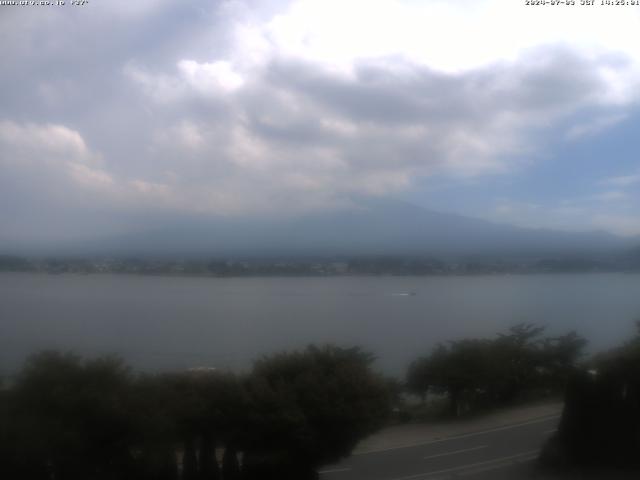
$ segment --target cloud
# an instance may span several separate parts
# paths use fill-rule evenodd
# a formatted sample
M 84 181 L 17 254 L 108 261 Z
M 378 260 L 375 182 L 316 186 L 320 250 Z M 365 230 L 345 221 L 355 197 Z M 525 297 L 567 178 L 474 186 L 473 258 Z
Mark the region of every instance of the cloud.
M 595 118 L 587 122 L 575 125 L 570 128 L 565 135 L 568 140 L 574 141 L 582 138 L 596 135 L 622 122 L 628 118 L 628 115 L 622 114 L 618 114 L 616 115 L 609 115 Z
M 168 189 L 156 184 L 137 179 L 123 178 L 109 171 L 99 155 L 88 147 L 80 133 L 65 126 L 53 124 L 20 124 L 5 120 L 0 123 L 0 166 L 2 170 L 3 199 L 5 203 L 19 202 L 24 205 L 31 204 L 31 208 L 71 208 L 83 203 L 120 208 L 131 208 L 143 201 L 155 201 L 168 194 Z M 14 198 L 7 198 L 7 193 Z
M 631 173 L 633 174 L 612 177 L 604 179 L 601 183 L 604 185 L 614 186 L 621 187 L 626 187 L 634 185 L 640 182 L 640 173 Z
M 603 230 L 623 236 L 633 236 L 640 235 L 640 219 L 636 212 L 639 198 L 627 191 L 612 190 L 592 195 L 587 195 L 568 198 L 553 202 L 545 199 L 538 203 L 506 198 L 499 199 L 494 202 L 492 212 L 485 217 L 491 220 L 527 227 L 546 228 L 568 231 L 588 231 Z
M 244 84 L 244 79 L 236 72 L 228 61 L 221 60 L 211 63 L 206 62 L 202 63 L 192 60 L 183 60 L 179 62 L 178 66 L 184 78 L 186 78 L 191 87 L 206 94 L 208 92 L 212 90 L 233 91 L 240 87 Z
M 360 62 L 349 77 L 329 71 L 320 65 L 289 58 L 274 58 L 242 76 L 251 80 L 232 82 L 220 98 L 220 80 L 206 75 L 194 82 L 199 73 L 185 75 L 184 61 L 180 61 L 166 72 L 141 76 L 138 70 L 129 71 L 129 78 L 158 109 L 171 101 L 176 115 L 173 125 L 157 126 L 154 134 L 161 144 L 155 152 L 155 164 L 171 172 L 188 192 L 182 198 L 191 198 L 195 209 L 226 213 L 285 210 L 308 203 L 314 205 L 342 203 L 352 194 L 384 195 L 408 189 L 414 179 L 440 173 L 464 177 L 509 171 L 518 166 L 517 156 L 524 157 L 536 151 L 531 132 L 539 131 L 591 104 L 606 85 L 589 60 L 563 48 L 550 51 L 532 51 L 517 60 L 454 75 L 398 60 L 394 71 L 376 62 Z M 219 113 L 210 119 L 197 113 L 182 117 L 196 97 L 201 108 L 209 106 Z M 224 71 L 236 72 L 230 63 Z M 239 198 L 232 209 L 234 194 Z
M 515 172 L 536 159 L 545 146 L 544 137 L 574 117 L 584 118 L 566 133 L 574 142 L 624 121 L 626 109 L 637 101 L 640 49 L 633 40 L 639 15 L 599 9 L 565 9 L 551 14 L 508 2 L 346 2 L 309 0 L 273 2 L 229 1 L 207 5 L 148 0 L 141 2 L 110 2 L 83 9 L 31 14 L 22 9 L 0 20 L 3 43 L 0 99 L 5 107 L 0 132 L 0 154 L 5 202 L 67 211 L 83 207 L 122 217 L 123 212 L 184 214 L 196 212 L 214 214 L 296 213 L 319 209 L 348 208 L 356 195 L 391 195 L 403 192 L 417 181 L 443 175 L 458 179 Z M 499 21 L 497 11 L 509 17 Z
M 373 2 L 354 0 L 347 3 L 337 0 L 299 0 L 269 20 L 248 30 L 255 46 L 256 29 L 285 57 L 311 60 L 333 71 L 348 74 L 355 60 L 401 57 L 412 63 L 429 66 L 439 71 L 453 73 L 474 70 L 496 62 L 515 60 L 523 51 L 545 44 L 572 44 L 587 54 L 599 55 L 604 51 L 617 51 L 631 57 L 640 58 L 640 49 L 634 40 L 640 14 L 634 10 L 624 12 L 601 8 L 573 8 L 557 9 L 552 13 L 544 9 L 528 8 L 520 3 L 502 0 L 447 2 L 438 0 L 427 2 L 384 0 Z
M 607 202 L 614 201 L 624 200 L 624 199 L 628 198 L 628 194 L 626 192 L 618 190 L 612 190 L 604 192 L 595 195 L 594 198 Z
M 603 215 L 597 215 L 594 217 L 593 224 L 604 230 L 614 231 L 622 235 L 631 237 L 636 236 L 640 236 L 640 218 L 636 215 L 615 215 L 605 214 Z
M 50 188 L 60 187 L 56 182 L 75 180 L 84 184 L 105 184 L 111 182 L 110 176 L 100 169 L 100 157 L 88 149 L 84 140 L 78 132 L 62 125 L 52 124 L 20 124 L 6 120 L 0 122 L 0 163 L 2 167 L 4 180 L 8 181 L 13 177 L 18 181 L 22 180 L 23 186 L 29 189 L 45 192 Z M 30 185 L 30 176 L 34 176 L 33 180 L 39 180 L 38 185 Z
M 36 161 L 51 163 L 63 158 L 69 161 L 80 161 L 89 160 L 89 153 L 82 137 L 78 132 L 61 125 L 51 124 L 39 125 L 31 123 L 21 125 L 6 120 L 0 122 L 0 140 L 3 145 L 3 161 L 9 163 L 30 163 Z

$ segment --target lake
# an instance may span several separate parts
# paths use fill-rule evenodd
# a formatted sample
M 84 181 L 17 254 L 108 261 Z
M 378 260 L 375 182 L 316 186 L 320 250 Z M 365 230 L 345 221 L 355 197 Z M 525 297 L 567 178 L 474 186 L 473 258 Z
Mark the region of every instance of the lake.
M 2 273 L 0 277 L 0 373 L 14 371 L 29 353 L 45 348 L 68 349 L 87 355 L 113 353 L 120 355 L 136 368 L 148 370 L 209 366 L 238 370 L 247 369 L 258 356 L 283 349 L 300 348 L 308 344 L 331 342 L 346 346 L 359 345 L 377 355 L 377 367 L 386 373 L 402 375 L 408 363 L 438 342 L 465 337 L 490 337 L 518 322 L 534 322 L 547 326 L 550 335 L 575 330 L 589 339 L 591 351 L 608 348 L 630 337 L 635 331 L 634 321 L 640 317 L 640 274 L 584 274 L 473 276 L 272 278 L 205 278 L 110 275 L 61 275 Z

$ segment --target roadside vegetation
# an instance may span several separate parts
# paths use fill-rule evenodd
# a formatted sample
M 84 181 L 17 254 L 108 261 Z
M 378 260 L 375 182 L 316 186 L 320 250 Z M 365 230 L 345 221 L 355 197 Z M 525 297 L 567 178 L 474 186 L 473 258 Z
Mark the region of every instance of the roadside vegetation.
M 409 366 L 406 377 L 407 390 L 421 399 L 420 404 L 406 411 L 405 418 L 429 411 L 433 414 L 433 410 L 444 406 L 444 414 L 450 417 L 458 417 L 493 408 L 554 396 L 560 397 L 570 376 L 577 368 L 587 342 L 574 331 L 560 336 L 544 336 L 544 328 L 531 324 L 521 324 L 513 327 L 507 332 L 492 339 L 465 339 L 437 345 L 429 354 L 418 359 Z M 429 402 L 430 397 L 435 397 L 436 402 Z
M 630 470 L 634 472 L 633 478 L 638 478 L 637 473 L 640 468 L 640 324 L 639 320 L 636 335 L 621 346 L 595 356 L 586 363 L 583 368 L 571 377 L 566 391 L 564 411 L 557 432 L 544 448 L 541 459 L 544 464 L 561 470 L 610 469 Z
M 544 336 L 544 328 L 529 324 L 518 325 L 492 339 L 465 339 L 436 346 L 429 354 L 414 361 L 409 367 L 406 378 L 406 389 L 421 399 L 420 404 L 406 409 L 404 419 L 424 418 L 426 412 L 433 416 L 461 417 L 512 404 L 549 398 L 564 400 L 564 407 L 557 431 L 544 447 L 540 458 L 541 464 L 571 478 L 609 478 L 618 470 L 627 478 L 637 478 L 640 467 L 640 320 L 635 336 L 617 348 L 588 357 L 583 354 L 587 341 L 574 332 L 554 337 Z M 435 398 L 435 402 L 428 402 L 430 396 Z
M 109 357 L 87 359 L 68 353 L 48 351 L 31 356 L 18 374 L 0 384 L 0 463 L 5 477 L 28 480 L 316 480 L 318 468 L 348 456 L 359 441 L 391 421 L 423 421 L 427 410 L 436 418 L 456 418 L 519 403 L 565 396 L 565 407 L 557 434 L 545 446 L 542 457 L 545 464 L 570 468 L 584 466 L 640 467 L 640 324 L 637 336 L 621 347 L 585 360 L 585 340 L 573 331 L 561 336 L 546 336 L 543 327 L 522 323 L 491 339 L 464 339 L 438 345 L 409 366 L 404 383 L 383 377 L 372 370 L 373 356 L 356 347 L 310 346 L 304 350 L 275 354 L 258 359 L 250 372 L 239 374 L 200 367 L 189 371 L 136 374 L 120 359 Z M 417 399 L 410 407 L 407 398 Z
M 75 355 L 52 352 L 44 352 L 31 357 L 12 383 L 0 391 L 0 462 L 4 477 L 25 480 L 168 480 L 253 479 L 302 480 L 316 478 L 318 466 L 347 456 L 359 440 L 382 425 L 389 411 L 390 400 L 386 382 L 370 370 L 371 356 L 356 348 L 346 349 L 329 346 L 308 348 L 301 352 L 283 353 L 258 360 L 250 373 L 242 376 L 207 369 L 151 375 L 135 375 L 121 360 L 110 358 L 84 360 Z

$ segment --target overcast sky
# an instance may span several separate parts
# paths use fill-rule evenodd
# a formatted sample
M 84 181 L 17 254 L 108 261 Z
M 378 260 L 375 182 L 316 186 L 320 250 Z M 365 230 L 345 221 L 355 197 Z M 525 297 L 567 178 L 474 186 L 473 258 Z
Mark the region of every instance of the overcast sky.
M 625 235 L 640 235 L 640 6 L 526 6 L 524 1 L 334 0 L 265 1 L 91 0 L 84 6 L 74 6 L 67 0 L 65 6 L 0 6 L 0 239 L 14 241 L 108 234 L 142 225 L 148 220 L 190 215 L 297 215 L 320 210 L 351 208 L 351 199 L 365 195 L 406 199 L 428 208 L 527 226 L 582 230 L 602 229 Z

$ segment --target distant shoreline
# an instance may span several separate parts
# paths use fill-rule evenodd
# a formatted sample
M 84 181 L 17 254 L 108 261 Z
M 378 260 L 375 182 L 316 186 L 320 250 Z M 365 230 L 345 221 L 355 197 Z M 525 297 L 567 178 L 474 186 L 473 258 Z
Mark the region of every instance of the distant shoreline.
M 571 255 L 515 257 L 511 256 L 470 256 L 455 258 L 446 258 L 410 256 L 372 256 L 321 258 L 214 258 L 205 259 L 157 257 L 91 257 L 81 258 L 67 257 L 35 258 L 0 255 L 0 271 L 57 274 L 69 273 L 80 274 L 130 274 L 151 276 L 212 277 L 216 278 L 269 277 L 389 276 L 437 276 L 572 273 L 627 273 L 640 272 L 640 262 L 634 257 L 595 257 Z
M 413 278 L 420 277 L 443 278 L 466 277 L 489 277 L 543 275 L 605 275 L 609 274 L 636 275 L 640 274 L 639 270 L 580 271 L 534 271 L 500 272 L 457 273 L 453 272 L 445 273 L 406 274 L 398 273 L 375 273 L 319 274 L 304 273 L 296 274 L 273 273 L 269 274 L 248 274 L 226 275 L 204 274 L 174 273 L 169 272 L 159 273 L 111 272 L 76 272 L 72 271 L 64 272 L 31 271 L 27 270 L 0 270 L 0 275 L 7 274 L 27 274 L 53 277 L 58 276 L 73 277 L 96 276 L 150 277 L 163 278 L 187 278 L 210 279 L 245 279 L 268 278 L 383 278 Z

